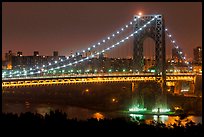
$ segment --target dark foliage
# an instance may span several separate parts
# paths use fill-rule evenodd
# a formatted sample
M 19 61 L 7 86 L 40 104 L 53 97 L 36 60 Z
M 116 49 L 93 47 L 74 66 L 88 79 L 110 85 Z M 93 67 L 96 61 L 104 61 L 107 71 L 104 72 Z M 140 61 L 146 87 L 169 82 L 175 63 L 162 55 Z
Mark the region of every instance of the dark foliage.
M 156 136 L 192 136 L 194 137 L 199 136 L 203 136 L 204 129 L 202 124 L 196 124 L 191 121 L 187 122 L 186 125 L 181 125 L 181 123 L 178 119 L 177 123 L 168 126 L 162 123 L 158 122 L 152 121 L 150 125 L 143 122 L 133 122 L 129 120 L 123 118 L 107 119 L 101 119 L 99 120 L 92 118 L 85 121 L 80 121 L 76 119 L 68 119 L 67 114 L 57 110 L 56 111 L 52 111 L 44 116 L 36 113 L 26 112 L 19 115 L 10 113 L 2 113 L 0 119 L 0 123 L 2 131 L 5 129 L 9 129 L 9 131 L 13 131 L 13 129 L 21 130 L 26 131 L 24 130 L 29 130 L 36 131 L 40 130 L 43 131 L 48 131 L 50 132 L 59 130 L 62 131 L 66 131 L 67 134 L 72 133 L 78 134 L 79 133 L 83 134 L 88 133 L 99 131 L 101 136 L 106 133 L 106 131 L 120 135 L 122 133 L 126 135 L 133 134 L 137 135 L 142 134 L 143 136 L 147 135 Z

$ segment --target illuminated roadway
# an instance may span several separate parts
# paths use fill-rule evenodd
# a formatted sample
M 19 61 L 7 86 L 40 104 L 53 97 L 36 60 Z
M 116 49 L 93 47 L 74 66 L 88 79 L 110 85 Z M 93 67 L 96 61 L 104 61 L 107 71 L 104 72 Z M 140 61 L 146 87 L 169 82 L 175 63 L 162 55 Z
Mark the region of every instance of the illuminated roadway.
M 122 73 L 118 74 L 85 74 L 81 75 L 74 74 L 70 75 L 52 76 L 44 76 L 32 77 L 12 78 L 3 78 L 2 81 L 2 88 L 11 88 L 30 87 L 41 86 L 58 85 L 75 84 L 98 83 L 117 82 L 125 82 L 152 81 L 158 81 L 158 83 L 161 79 L 161 75 L 158 75 L 156 78 L 154 73 L 126 73 L 120 74 Z M 173 83 L 177 81 L 184 81 L 195 82 L 196 74 L 192 73 L 167 73 L 166 78 L 167 85 L 171 85 Z

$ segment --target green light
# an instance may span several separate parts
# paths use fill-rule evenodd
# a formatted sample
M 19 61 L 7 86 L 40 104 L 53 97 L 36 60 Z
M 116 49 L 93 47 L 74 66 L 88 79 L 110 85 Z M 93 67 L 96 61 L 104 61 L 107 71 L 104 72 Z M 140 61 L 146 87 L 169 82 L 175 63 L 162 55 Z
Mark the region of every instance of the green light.
M 155 73 L 155 70 L 151 70 L 150 72 Z
M 123 73 L 124 72 L 127 70 L 123 69 Z
M 73 72 L 73 70 L 70 71 Z
M 137 111 L 135 112 L 142 111 L 147 111 L 147 108 L 134 107 L 133 107 L 128 110 L 130 111 Z
M 111 72 L 113 70 L 110 69 L 107 71 Z
M 65 71 L 66 70 L 62 70 L 63 74 Z
M 170 112 L 170 109 L 166 109 L 162 108 L 161 109 L 157 108 L 156 109 L 152 109 L 152 112 Z

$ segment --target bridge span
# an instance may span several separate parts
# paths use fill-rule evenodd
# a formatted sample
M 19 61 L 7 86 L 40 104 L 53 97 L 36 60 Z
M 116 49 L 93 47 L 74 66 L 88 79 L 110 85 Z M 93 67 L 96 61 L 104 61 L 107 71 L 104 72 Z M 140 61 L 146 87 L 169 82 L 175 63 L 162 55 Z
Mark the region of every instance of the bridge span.
M 163 79 L 161 75 L 157 75 L 150 73 L 127 73 L 125 74 L 98 74 L 78 75 L 74 75 L 54 76 L 45 76 L 33 77 L 13 78 L 8 78 L 2 79 L 2 88 L 4 89 L 13 88 L 30 87 L 34 87 L 54 85 L 62 85 L 77 84 L 96 83 L 125 82 L 131 82 L 129 83 L 140 82 L 155 81 L 159 82 Z M 195 83 L 196 75 L 197 74 L 187 73 L 179 73 L 175 74 L 171 73 L 167 73 L 166 82 L 167 86 L 174 86 L 179 82 L 186 81 L 184 82 L 189 82 L 193 84 Z

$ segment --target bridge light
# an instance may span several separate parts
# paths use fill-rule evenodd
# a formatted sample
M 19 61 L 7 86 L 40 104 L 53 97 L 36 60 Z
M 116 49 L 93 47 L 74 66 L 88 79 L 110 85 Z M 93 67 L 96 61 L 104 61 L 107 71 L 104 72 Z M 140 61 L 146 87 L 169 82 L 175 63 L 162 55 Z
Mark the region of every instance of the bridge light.
M 170 38 L 172 35 L 169 35 Z
M 82 51 L 85 52 L 85 50 Z
M 150 24 L 150 22 L 146 23 L 149 24 Z
M 133 35 L 134 34 L 129 35 L 132 37 Z
M 142 30 L 142 28 L 138 29 L 141 30 Z
M 136 18 L 133 20 L 136 21 Z
M 38 69 L 40 67 L 37 66 L 36 68 Z
M 128 25 L 126 25 L 126 28 L 128 28 Z
M 120 41 L 123 42 L 124 42 L 124 40 Z
M 57 61 L 54 62 L 57 63 Z
M 172 42 L 175 43 L 174 39 Z
M 146 27 L 146 25 L 143 26 Z
M 129 37 L 126 37 L 126 39 L 129 39 Z
M 100 42 L 98 42 L 98 45 L 100 45 Z
M 168 31 L 167 27 L 165 30 L 166 31 Z
M 121 28 L 122 31 L 125 29 Z
M 110 48 L 107 48 L 107 50 L 110 50 Z
M 132 22 L 129 23 L 132 24 Z
M 114 37 L 115 35 L 116 34 L 111 35 Z
M 119 34 L 119 31 L 117 31 L 117 34 Z
M 95 45 L 93 45 L 93 48 L 95 48 Z
M 112 47 L 115 47 L 115 45 L 112 45 Z
M 102 41 L 105 43 L 105 40 Z
M 135 34 L 139 32 L 137 31 L 134 32 Z
M 90 48 L 87 49 L 90 50 Z
M 103 49 L 102 52 L 105 52 Z
M 117 45 L 121 44 L 119 43 L 121 42 L 117 42 Z
M 106 38 L 109 39 L 110 39 L 110 37 Z
M 74 53 L 72 56 L 73 57 L 75 57 Z

